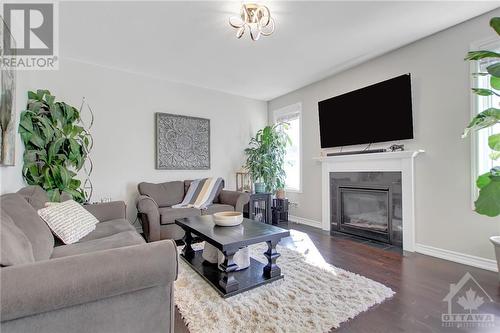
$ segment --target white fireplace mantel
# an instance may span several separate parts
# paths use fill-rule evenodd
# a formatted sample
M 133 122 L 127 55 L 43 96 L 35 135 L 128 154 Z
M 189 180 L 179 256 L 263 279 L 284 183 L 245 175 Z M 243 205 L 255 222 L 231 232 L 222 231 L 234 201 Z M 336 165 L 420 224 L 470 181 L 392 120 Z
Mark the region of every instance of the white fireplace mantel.
M 330 172 L 364 172 L 391 171 L 400 171 L 402 178 L 402 202 L 403 234 L 403 251 L 414 252 L 415 246 L 414 186 L 414 158 L 419 154 L 424 152 L 424 150 L 417 150 L 413 151 L 406 151 L 375 153 L 333 156 L 316 158 L 314 159 L 322 163 L 322 230 L 330 230 L 331 217 L 330 206 Z

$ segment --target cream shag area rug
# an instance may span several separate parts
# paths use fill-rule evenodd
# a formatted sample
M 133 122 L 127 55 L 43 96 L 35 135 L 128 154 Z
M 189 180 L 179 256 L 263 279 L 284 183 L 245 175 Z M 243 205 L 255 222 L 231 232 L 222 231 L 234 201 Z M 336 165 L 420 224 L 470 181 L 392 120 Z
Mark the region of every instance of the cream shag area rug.
M 277 262 L 286 278 L 256 288 L 229 298 L 224 299 L 179 257 L 179 275 L 175 285 L 174 297 L 175 302 L 191 333 L 222 333 L 249 332 L 256 333 L 301 332 L 327 332 L 371 307 L 394 295 L 393 291 L 384 285 L 362 276 L 330 265 L 323 261 L 318 252 L 314 261 L 303 253 L 278 245 L 277 251 L 282 255 Z M 263 254 L 268 246 L 264 243 L 250 246 L 250 255 L 263 263 L 267 262 Z M 202 244 L 196 244 L 196 248 L 201 248 Z

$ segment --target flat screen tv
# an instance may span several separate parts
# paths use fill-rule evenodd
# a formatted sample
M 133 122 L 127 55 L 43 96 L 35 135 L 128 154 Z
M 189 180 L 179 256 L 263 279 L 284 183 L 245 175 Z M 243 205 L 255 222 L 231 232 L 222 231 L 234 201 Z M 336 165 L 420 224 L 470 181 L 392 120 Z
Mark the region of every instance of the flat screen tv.
M 400 140 L 413 138 L 412 108 L 411 93 L 411 78 L 409 73 L 401 76 L 394 78 L 325 100 L 318 102 L 321 147 L 324 148 Z

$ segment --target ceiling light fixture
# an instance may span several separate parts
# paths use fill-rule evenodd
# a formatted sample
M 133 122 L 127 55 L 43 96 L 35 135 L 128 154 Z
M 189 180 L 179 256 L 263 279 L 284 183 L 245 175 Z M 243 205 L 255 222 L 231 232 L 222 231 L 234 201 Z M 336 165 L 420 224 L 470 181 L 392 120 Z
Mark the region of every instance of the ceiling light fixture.
M 238 39 L 242 37 L 246 29 L 249 28 L 251 39 L 255 41 L 259 39 L 261 35 L 268 36 L 274 32 L 275 26 L 274 20 L 271 16 L 269 9 L 265 6 L 252 3 L 250 4 L 243 4 L 240 12 L 240 16 L 234 16 L 229 18 L 229 23 L 232 27 L 237 29 L 236 34 Z

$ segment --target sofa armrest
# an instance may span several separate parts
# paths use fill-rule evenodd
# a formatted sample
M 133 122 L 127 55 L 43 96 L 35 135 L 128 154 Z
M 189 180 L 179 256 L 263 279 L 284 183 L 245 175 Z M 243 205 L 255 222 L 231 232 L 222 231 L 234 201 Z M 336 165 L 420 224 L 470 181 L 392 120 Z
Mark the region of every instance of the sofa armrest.
M 10 320 L 40 313 L 95 301 L 106 298 L 157 286 L 168 285 L 177 278 L 177 249 L 174 242 L 169 240 L 158 242 L 112 249 L 91 253 L 41 261 L 33 263 L 6 267 L 1 269 L 1 285 L 0 312 L 2 321 Z
M 122 201 L 113 201 L 113 202 L 90 204 L 82 206 L 93 215 L 101 222 L 115 219 L 126 218 L 126 204 Z
M 242 192 L 232 191 L 226 190 L 222 190 L 220 193 L 220 201 L 222 204 L 226 204 L 231 205 L 235 208 L 235 211 L 243 212 L 243 209 L 244 205 L 248 203 L 250 199 L 250 195 L 248 193 Z
M 158 205 L 154 199 L 148 196 L 144 195 L 140 195 L 137 200 L 137 208 L 141 221 L 144 233 L 148 241 L 151 242 L 160 240 L 160 218 L 159 209 Z

